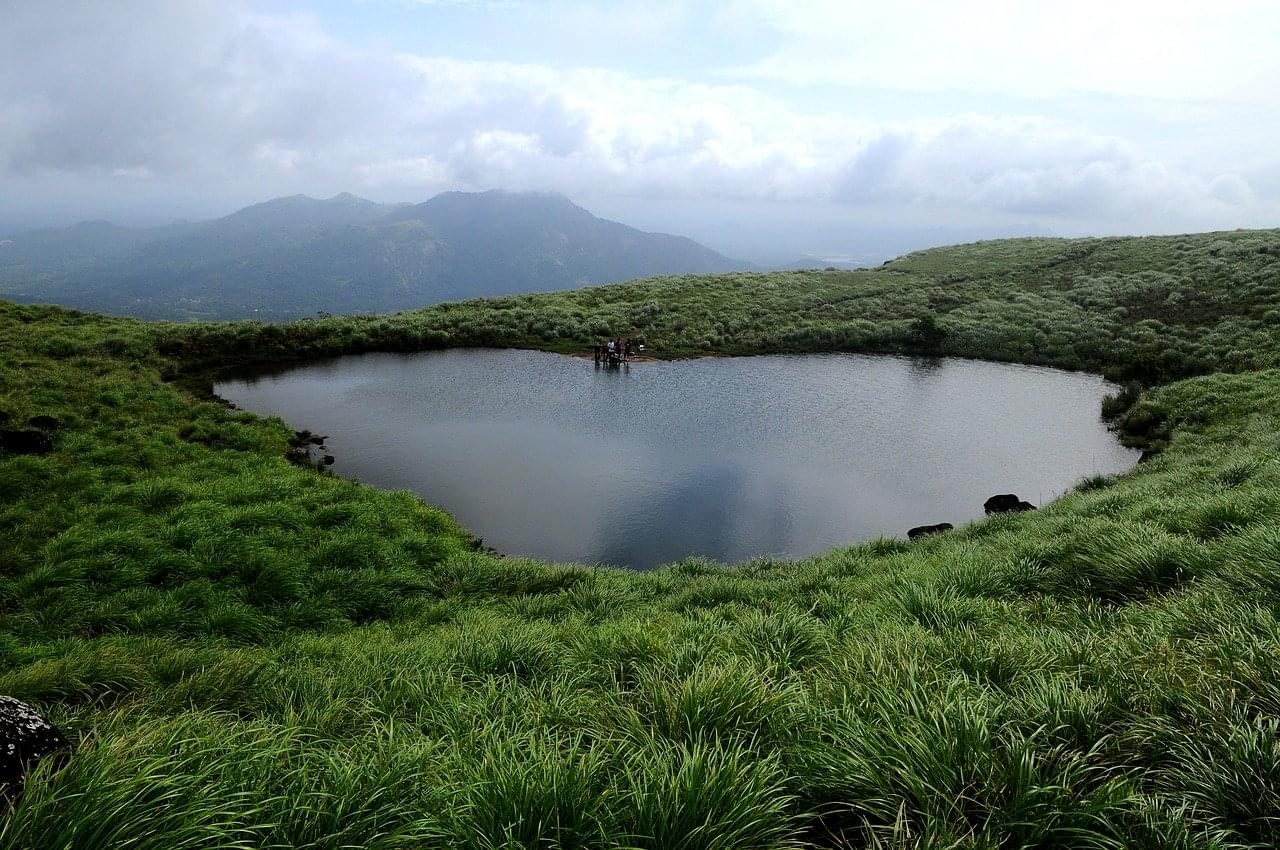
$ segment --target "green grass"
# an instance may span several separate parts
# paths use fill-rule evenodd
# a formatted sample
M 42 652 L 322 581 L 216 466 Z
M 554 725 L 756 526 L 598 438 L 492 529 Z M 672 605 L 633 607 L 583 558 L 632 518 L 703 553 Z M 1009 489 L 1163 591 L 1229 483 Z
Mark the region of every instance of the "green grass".
M 641 335 L 661 356 L 839 351 L 944 354 L 1093 370 L 1119 380 L 1152 383 L 1216 371 L 1242 371 L 1280 366 L 1280 230 L 1133 239 L 1031 239 L 979 243 L 910 254 L 875 270 L 790 272 L 656 278 L 629 284 L 453 304 L 389 316 L 322 319 L 279 325 L 252 323 L 171 326 L 158 345 L 188 368 L 257 364 L 363 350 L 403 350 L 492 345 L 583 352 L 600 336 Z M 117 346 L 150 348 L 122 334 Z
M 557 294 L 446 306 L 395 316 L 265 325 L 154 324 L 0 303 L 0 407 L 16 425 L 43 414 L 65 423 L 48 456 L 0 457 L 0 691 L 37 704 L 77 742 L 63 769 L 42 766 L 0 828 L 0 847 L 433 847 L 969 847 L 1230 848 L 1280 844 L 1280 442 L 1280 233 L 1269 231 L 1151 239 L 985 243 L 910 255 L 879 270 L 667 279 Z M 763 351 L 938 351 L 1092 369 L 1148 385 L 1121 406 L 1125 431 L 1158 452 L 1130 475 L 1092 479 L 1037 513 L 1001 516 L 919 542 L 880 540 L 796 562 L 762 560 L 731 567 L 692 558 L 648 574 L 553 565 L 486 554 L 450 517 L 405 493 L 382 492 L 286 463 L 291 427 L 226 408 L 202 394 L 216 369 L 366 350 L 501 343 L 573 351 L 600 333 L 640 333 L 662 355 Z M 926 312 L 945 333 L 939 342 L 918 336 Z

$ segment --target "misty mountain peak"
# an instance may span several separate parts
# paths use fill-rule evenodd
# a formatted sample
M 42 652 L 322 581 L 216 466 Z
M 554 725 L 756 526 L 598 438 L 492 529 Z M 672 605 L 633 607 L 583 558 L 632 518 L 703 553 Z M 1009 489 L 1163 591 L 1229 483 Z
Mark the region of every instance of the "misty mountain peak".
M 439 206 L 468 206 L 478 208 L 505 209 L 571 209 L 590 215 L 586 210 L 576 205 L 565 196 L 559 193 L 530 191 L 524 192 L 515 192 L 503 190 L 488 190 L 480 192 L 451 191 L 439 194 L 426 201 L 424 205 Z
M 348 193 L 344 193 L 322 201 L 303 194 L 280 197 L 244 208 L 218 221 L 225 226 L 293 229 L 368 223 L 384 215 L 392 208 Z
M 611 283 L 652 275 L 727 271 L 747 267 L 688 239 L 643 231 L 595 216 L 559 193 L 494 191 L 447 192 L 415 205 L 380 204 L 345 192 L 322 201 L 302 194 L 273 198 L 210 222 L 147 232 L 121 228 L 96 237 L 62 230 L 24 254 L 21 262 L 0 263 L 0 293 L 109 311 L 165 318 L 288 318 L 313 315 L 318 310 L 334 313 L 379 312 L 429 305 L 438 301 L 568 288 L 591 283 Z M 39 270 L 40 288 L 27 290 L 33 269 Z

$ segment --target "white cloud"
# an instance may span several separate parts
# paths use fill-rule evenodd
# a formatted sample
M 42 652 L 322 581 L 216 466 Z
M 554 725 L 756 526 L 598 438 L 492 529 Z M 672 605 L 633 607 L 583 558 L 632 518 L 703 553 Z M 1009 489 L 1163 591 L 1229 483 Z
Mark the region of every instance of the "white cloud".
M 1231 173 L 1210 177 L 1177 171 L 1144 155 L 1136 146 L 1114 138 L 1088 134 L 1041 119 L 995 119 L 967 115 L 935 128 L 885 133 L 863 147 L 845 169 L 835 188 L 836 198 L 853 203 L 899 202 L 946 207 L 970 207 L 1041 216 L 1082 217 L 1091 215 L 1114 219 L 1181 214 L 1188 206 L 1210 216 L 1257 204 L 1245 180 Z
M 934 114 L 885 122 L 835 110 L 804 110 L 751 84 L 648 77 L 611 70 L 385 53 L 346 44 L 309 16 L 264 16 L 245 6 L 156 3 L 26 8 L 0 35 L 0 160 L 0 181 L 52 174 L 191 184 L 250 179 L 264 184 L 396 190 L 411 199 L 449 188 L 553 189 L 573 196 L 804 201 L 937 209 L 939 216 L 966 209 L 1024 215 L 1131 221 L 1249 219 L 1277 209 L 1231 162 L 1197 150 L 1195 156 L 1157 155 L 1136 140 L 1051 117 L 988 113 Z M 1062 48 L 1044 58 L 1066 64 L 1050 71 L 1037 66 L 1029 54 L 1061 39 L 1042 34 L 992 57 L 991 44 L 1032 23 L 1023 4 L 987 4 L 990 27 L 963 31 L 951 5 L 893 18 L 864 4 L 820 3 L 824 19 L 797 15 L 793 5 L 753 3 L 751 12 L 787 36 L 787 47 L 749 69 L 751 75 L 921 85 L 952 78 L 962 84 L 1023 86 L 1032 81 L 1106 80 L 1094 64 L 1110 56 L 1116 37 L 1074 59 Z M 1141 59 L 1183 45 L 1177 14 L 1153 26 L 1152 42 L 1132 48 L 1126 87 L 1151 95 L 1155 74 L 1140 72 Z M 1238 62 L 1199 84 L 1204 95 L 1245 77 Z M 1074 23 L 1055 15 L 1039 19 L 1042 30 L 1064 25 L 1073 39 L 1095 24 Z M 1110 13 L 1123 33 L 1138 18 L 1129 10 Z M 791 55 L 813 47 L 808 61 Z M 1276 17 L 1263 9 L 1260 24 Z
M 805 85 L 814 83 L 931 91 L 974 91 L 1042 97 L 1081 92 L 1131 97 L 1222 100 L 1280 104 L 1280 5 L 1270 0 L 1223 0 L 1208 6 L 1200 0 L 1076 0 L 1070 3 L 1046 3 L 1021 0 L 969 0 L 959 3 L 930 0 L 898 0 L 891 4 L 866 0 L 736 0 L 735 11 L 773 29 L 780 39 L 777 50 L 758 61 L 730 69 L 728 73 Z

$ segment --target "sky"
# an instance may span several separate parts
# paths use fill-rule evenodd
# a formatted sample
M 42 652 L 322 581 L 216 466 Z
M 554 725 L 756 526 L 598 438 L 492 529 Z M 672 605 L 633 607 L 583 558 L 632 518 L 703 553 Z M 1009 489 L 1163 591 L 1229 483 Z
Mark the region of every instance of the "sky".
M 995 236 L 1131 234 L 1280 226 L 1280 9 L 1275 0 L 1046 2 L 884 0 L 613 0 L 317 0 L 0 1 L 0 231 L 100 218 L 134 226 L 217 216 L 274 196 L 302 193 L 322 198 L 345 191 L 382 201 L 422 201 L 441 191 L 499 189 L 561 192 L 595 213 L 647 229 L 681 233 L 742 259 L 779 263 L 802 256 L 875 260 L 916 247 Z

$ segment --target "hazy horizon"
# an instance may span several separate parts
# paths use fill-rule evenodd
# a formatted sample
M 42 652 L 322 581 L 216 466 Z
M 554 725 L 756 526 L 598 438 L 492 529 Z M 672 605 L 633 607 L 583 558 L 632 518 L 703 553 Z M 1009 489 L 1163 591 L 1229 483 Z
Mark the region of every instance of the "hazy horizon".
M 871 3 L 738 1 L 724 3 L 465 0 L 130 2 L 107 5 L 67 0 L 12 10 L 0 35 L 0 113 L 0 234 L 103 218 L 130 227 L 215 218 L 274 197 L 301 193 L 322 199 L 345 191 L 377 201 L 418 203 L 446 190 L 554 191 L 600 216 L 647 230 L 685 235 L 727 255 L 763 264 L 812 257 L 869 258 L 950 242 L 1024 235 L 1139 235 L 1280 225 L 1280 162 L 1272 143 L 1280 122 L 1280 8 L 1261 2 L 1108 4 L 1087 0 L 1065 11 L 983 0 L 960 8 L 912 1 L 889 9 Z
M 799 244 L 822 244 L 823 227 L 831 244 L 839 241 L 828 234 L 850 225 L 849 220 L 833 217 L 823 221 L 810 213 L 779 222 L 779 217 L 748 218 L 741 222 L 737 234 L 719 234 L 693 211 L 676 208 L 654 213 L 628 207 L 625 203 L 599 205 L 618 212 L 602 212 L 599 206 L 584 204 L 553 190 L 528 190 L 511 194 L 545 194 L 562 196 L 600 218 L 617 221 L 644 231 L 691 238 L 731 258 L 764 265 L 783 265 L 807 259 L 843 263 L 877 263 L 911 251 L 982 239 L 1072 235 L 1052 233 L 1044 229 L 1010 230 L 1003 232 L 993 228 L 936 227 L 929 229 L 866 225 L 856 243 L 843 243 L 844 252 L 759 248 L 759 242 L 765 228 L 782 228 L 783 234 L 773 233 L 777 245 L 786 245 L 789 237 Z M 75 217 L 0 228 L 0 238 L 16 237 L 25 233 L 99 222 L 135 229 L 162 228 L 171 224 L 211 222 L 257 205 L 300 196 L 323 202 L 346 194 L 364 200 L 374 200 L 346 191 L 322 198 L 304 193 L 268 198 L 216 212 L 208 216 L 154 217 Z M 377 201 L 388 206 L 420 204 L 430 198 Z M 816 229 L 820 236 L 816 243 L 813 237 Z M 503 189 L 483 191 L 511 192 Z M 702 231 L 711 234 L 702 239 Z

